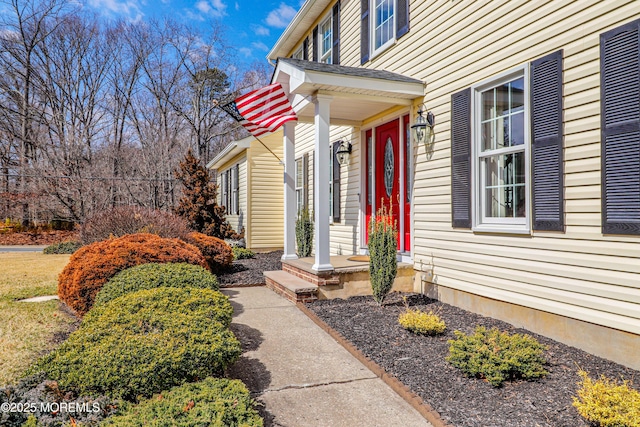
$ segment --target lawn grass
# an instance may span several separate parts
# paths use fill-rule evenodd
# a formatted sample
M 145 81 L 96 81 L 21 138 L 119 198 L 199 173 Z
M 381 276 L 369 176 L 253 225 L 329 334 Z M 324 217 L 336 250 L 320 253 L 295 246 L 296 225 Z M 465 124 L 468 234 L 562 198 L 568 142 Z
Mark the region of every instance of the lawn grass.
M 36 252 L 10 252 L 0 254 L 0 327 L 0 386 L 15 382 L 37 357 L 51 350 L 55 344 L 55 336 L 70 329 L 76 320 L 73 316 L 61 311 L 57 300 L 35 303 L 17 302 L 21 299 L 38 296 L 57 294 L 57 277 L 69 260 L 70 255 L 46 255 Z

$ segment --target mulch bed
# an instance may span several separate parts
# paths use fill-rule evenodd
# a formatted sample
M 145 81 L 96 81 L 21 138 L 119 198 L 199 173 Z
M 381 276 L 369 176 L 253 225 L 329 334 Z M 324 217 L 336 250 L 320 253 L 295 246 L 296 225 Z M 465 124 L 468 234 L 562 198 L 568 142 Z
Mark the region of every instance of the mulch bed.
M 57 231 L 25 232 L 0 233 L 0 245 L 49 245 L 66 241 L 79 241 L 79 232 L 69 231 L 55 230 Z
M 409 295 L 409 306 L 437 313 L 447 324 L 446 334 L 435 337 L 418 336 L 403 329 L 397 322 L 398 315 L 405 310 L 400 294 L 391 294 L 386 305 L 380 308 L 371 297 L 353 297 L 346 300 L 341 299 L 318 301 L 308 305 L 309 309 L 358 348 L 363 353 L 438 411 L 443 420 L 458 427 L 589 427 L 572 406 L 572 397 L 576 395 L 579 368 L 586 370 L 594 378 L 603 374 L 611 378 L 640 381 L 639 372 L 530 332 L 516 328 L 505 322 L 482 316 L 428 298 L 423 295 Z M 496 389 L 484 380 L 465 377 L 460 371 L 444 360 L 449 353 L 449 340 L 454 338 L 453 330 L 472 333 L 477 326 L 494 327 L 513 333 L 529 333 L 549 348 L 546 352 L 549 374 L 541 380 L 532 382 L 522 381 L 507 383 Z
M 228 270 L 218 274 L 218 280 L 221 287 L 230 286 L 242 286 L 265 285 L 264 271 L 272 271 L 281 269 L 281 258 L 284 251 L 274 251 L 265 253 L 256 253 L 255 258 L 239 260 L 234 261 Z

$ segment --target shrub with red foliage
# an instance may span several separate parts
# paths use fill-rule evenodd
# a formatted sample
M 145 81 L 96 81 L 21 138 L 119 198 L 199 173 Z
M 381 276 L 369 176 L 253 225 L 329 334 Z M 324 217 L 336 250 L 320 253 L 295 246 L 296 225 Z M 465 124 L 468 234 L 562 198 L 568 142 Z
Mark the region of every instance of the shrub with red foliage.
M 209 268 L 207 262 L 198 248 L 179 239 L 173 239 L 163 238 L 153 234 L 141 233 L 127 235 L 90 244 L 81 248 L 71 256 L 69 263 L 59 275 L 58 286 L 58 296 L 79 315 L 83 315 L 92 307 L 97 293 L 108 280 L 120 271 L 140 264 L 153 263 L 184 262 Z
M 121 206 L 102 211 L 86 219 L 81 228 L 81 242 L 85 244 L 136 233 L 150 233 L 166 238 L 182 238 L 192 231 L 188 226 L 187 221 L 183 218 L 170 212 L 163 211 L 136 206 Z
M 197 247 L 201 252 L 205 258 L 212 272 L 218 272 L 231 265 L 233 258 L 233 254 L 231 246 L 221 239 L 203 234 L 198 232 L 191 232 L 183 239 L 187 242 Z

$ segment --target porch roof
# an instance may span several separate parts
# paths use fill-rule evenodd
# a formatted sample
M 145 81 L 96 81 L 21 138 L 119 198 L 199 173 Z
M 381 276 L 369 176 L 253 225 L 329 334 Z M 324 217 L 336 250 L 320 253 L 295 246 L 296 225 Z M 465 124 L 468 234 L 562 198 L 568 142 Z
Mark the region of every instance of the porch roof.
M 399 105 L 411 106 L 414 99 L 424 97 L 424 82 L 410 77 L 388 71 L 321 63 L 290 58 L 279 58 L 272 79 L 272 83 L 280 82 L 287 93 L 300 122 L 313 122 L 314 112 L 313 96 L 317 94 L 329 95 L 334 98 L 331 104 L 331 123 L 358 126 L 367 118 Z

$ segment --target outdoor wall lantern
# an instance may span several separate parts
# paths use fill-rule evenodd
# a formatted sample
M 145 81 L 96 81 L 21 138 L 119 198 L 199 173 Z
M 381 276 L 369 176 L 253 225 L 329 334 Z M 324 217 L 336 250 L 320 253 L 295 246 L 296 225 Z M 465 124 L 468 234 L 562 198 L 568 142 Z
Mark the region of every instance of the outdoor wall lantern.
M 413 131 L 416 143 L 421 144 L 427 143 L 431 140 L 433 133 L 433 127 L 435 123 L 435 118 L 434 114 L 430 111 L 424 114 L 426 109 L 425 104 L 420 104 L 418 111 L 418 115 L 415 120 L 415 123 L 410 127 Z
M 335 154 L 338 161 L 341 165 L 347 165 L 349 162 L 349 156 L 352 150 L 352 146 L 350 142 L 342 140 L 336 142 L 340 144 Z

